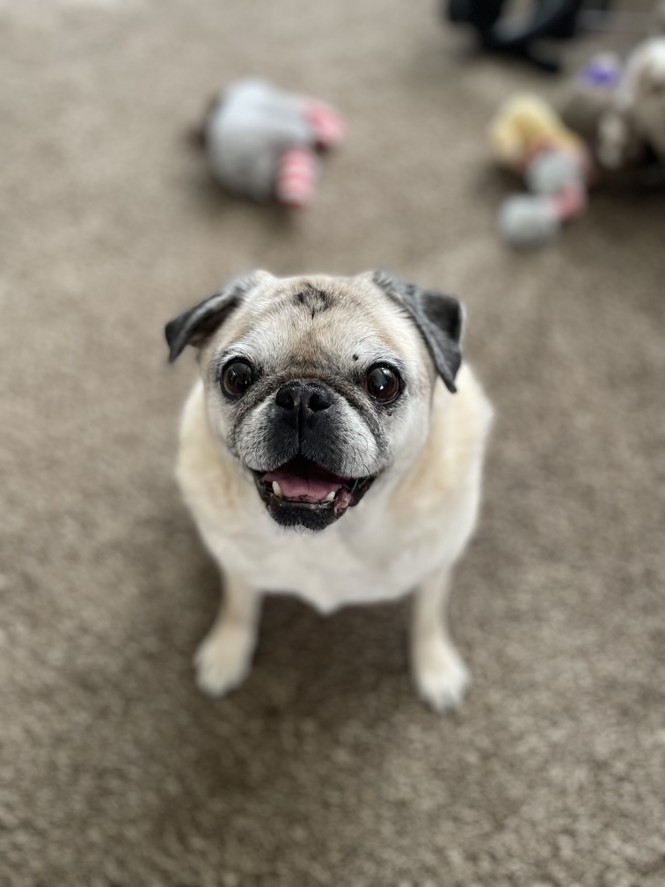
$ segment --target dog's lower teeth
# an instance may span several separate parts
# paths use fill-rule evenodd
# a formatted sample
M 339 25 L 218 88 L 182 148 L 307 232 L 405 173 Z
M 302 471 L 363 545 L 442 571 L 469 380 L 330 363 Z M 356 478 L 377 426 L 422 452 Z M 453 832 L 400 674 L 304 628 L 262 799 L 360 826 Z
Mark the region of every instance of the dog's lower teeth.
M 332 502 L 334 499 L 336 494 L 335 491 L 331 491 L 325 498 L 324 501 L 327 502 Z
M 275 496 L 279 497 L 283 497 L 283 493 L 281 488 L 278 482 L 273 480 L 272 485 L 272 489 Z

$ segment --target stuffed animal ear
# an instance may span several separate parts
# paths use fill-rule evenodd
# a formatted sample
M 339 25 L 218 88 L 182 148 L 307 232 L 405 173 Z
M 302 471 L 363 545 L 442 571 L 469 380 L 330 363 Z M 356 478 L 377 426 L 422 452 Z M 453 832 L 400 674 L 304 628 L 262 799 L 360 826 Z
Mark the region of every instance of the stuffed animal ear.
M 418 328 L 427 346 L 438 373 L 449 390 L 454 393 L 456 389 L 454 381 L 462 361 L 462 354 L 460 342 L 463 322 L 463 311 L 461 303 L 453 297 L 431 290 L 426 290 L 414 284 L 408 283 L 383 271 L 375 271 L 371 279 L 390 297 L 404 308 Z
M 221 290 L 192 308 L 184 312 L 167 324 L 165 328 L 165 335 L 169 350 L 169 361 L 173 362 L 188 344 L 199 348 L 219 327 L 238 306 L 245 295 L 265 272 L 253 272 L 252 274 L 236 279 Z

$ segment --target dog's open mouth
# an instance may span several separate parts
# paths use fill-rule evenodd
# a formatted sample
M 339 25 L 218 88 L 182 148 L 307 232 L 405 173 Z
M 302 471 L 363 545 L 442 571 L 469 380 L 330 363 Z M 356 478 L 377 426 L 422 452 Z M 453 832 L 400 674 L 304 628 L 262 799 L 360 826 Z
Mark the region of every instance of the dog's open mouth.
M 257 485 L 261 497 L 274 517 L 282 522 L 290 524 L 302 523 L 308 525 L 311 521 L 304 517 L 307 512 L 313 518 L 317 515 L 325 519 L 324 525 L 344 514 L 348 508 L 356 505 L 371 486 L 375 477 L 344 478 L 299 455 L 279 468 L 266 473 L 254 472 Z M 277 513 L 283 510 L 292 514 L 294 519 L 282 521 Z M 300 518 L 295 517 L 299 512 Z

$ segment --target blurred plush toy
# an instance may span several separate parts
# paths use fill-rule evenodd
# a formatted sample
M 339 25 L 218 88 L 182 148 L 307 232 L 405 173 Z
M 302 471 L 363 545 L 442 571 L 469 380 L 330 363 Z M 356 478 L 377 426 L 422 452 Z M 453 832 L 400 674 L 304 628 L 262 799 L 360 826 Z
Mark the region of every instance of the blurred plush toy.
M 530 194 L 509 198 L 501 208 L 499 228 L 511 243 L 524 245 L 540 243 L 552 237 L 564 221 L 583 213 L 587 200 L 587 187 L 619 182 L 653 187 L 665 186 L 665 0 L 659 0 L 652 14 L 652 36 L 637 45 L 624 64 L 618 56 L 608 53 L 595 56 L 570 86 L 561 110 L 561 117 L 541 98 L 526 95 L 513 98 L 499 111 L 491 125 L 490 137 L 496 160 L 525 178 Z
M 665 37 L 653 37 L 641 43 L 633 50 L 624 67 L 617 57 L 595 57 L 572 84 L 562 109 L 566 123 L 588 140 L 602 179 L 609 180 L 628 175 L 647 184 L 658 179 L 665 182 Z M 609 73 L 600 79 L 599 72 L 603 69 Z
M 497 161 L 523 178 L 530 193 L 511 197 L 505 201 L 500 211 L 499 224 L 500 231 L 509 242 L 516 245 L 536 245 L 552 238 L 564 222 L 582 214 L 587 204 L 587 185 L 591 171 L 590 158 L 583 140 L 568 128 L 549 105 L 539 97 L 527 94 L 514 97 L 501 108 L 490 125 L 490 141 Z
M 280 91 L 262 80 L 246 79 L 233 83 L 212 104 L 204 124 L 203 139 L 212 173 L 219 183 L 228 190 L 262 202 L 273 199 L 289 207 L 305 208 L 313 201 L 319 170 L 319 154 L 339 144 L 344 136 L 344 123 L 334 110 L 314 100 Z

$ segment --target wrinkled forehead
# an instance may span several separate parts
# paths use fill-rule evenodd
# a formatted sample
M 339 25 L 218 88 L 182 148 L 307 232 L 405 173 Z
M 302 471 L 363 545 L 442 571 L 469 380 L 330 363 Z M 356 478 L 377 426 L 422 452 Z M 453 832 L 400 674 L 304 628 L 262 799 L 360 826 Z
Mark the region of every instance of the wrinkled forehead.
M 223 327 L 217 343 L 217 350 L 231 347 L 248 356 L 259 356 L 267 366 L 316 367 L 323 360 L 349 364 L 359 362 L 366 365 L 374 361 L 391 360 L 401 364 L 411 364 L 424 355 L 426 350 L 415 327 L 402 309 L 371 281 L 360 278 L 346 279 L 316 276 L 262 281 Z

